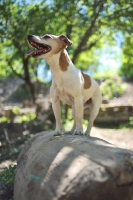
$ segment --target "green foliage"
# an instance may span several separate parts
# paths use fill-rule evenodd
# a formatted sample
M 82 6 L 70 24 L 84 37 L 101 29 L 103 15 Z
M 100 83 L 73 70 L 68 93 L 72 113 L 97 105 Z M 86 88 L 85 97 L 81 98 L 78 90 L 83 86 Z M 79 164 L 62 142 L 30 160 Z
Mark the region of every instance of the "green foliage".
M 128 127 L 133 128 L 133 116 L 129 117 L 129 122 Z
M 11 165 L 7 168 L 4 168 L 6 169 L 2 172 L 0 172 L 0 182 L 4 184 L 4 185 L 8 185 L 9 184 L 14 183 L 15 175 L 16 165 L 12 166 Z
M 122 66 L 121 66 L 119 74 L 129 80 L 133 80 L 133 58 L 132 60 L 133 56 L 133 38 L 131 34 L 129 35 L 128 33 L 125 38 L 125 40 L 123 50 L 122 62 Z
M 102 73 L 97 73 L 94 75 L 94 79 L 99 80 L 103 80 L 112 79 L 112 77 L 119 77 L 114 73 L 116 72 L 112 71 L 108 70 L 110 71 Z
M 107 108 L 103 107 L 100 109 L 104 112 L 107 110 L 105 109 Z
M 12 154 L 12 158 L 15 158 L 16 159 L 21 150 L 21 148 L 22 147 L 13 145 L 8 148 L 2 148 L 0 152 L 0 157 L 4 157 L 5 155 L 9 155 L 9 159 Z
M 36 118 L 36 114 L 34 113 L 28 113 L 21 116 L 23 117 L 20 118 L 18 123 L 25 123 L 23 122 L 27 123 L 32 121 Z
M 103 81 L 101 85 L 100 84 L 100 88 L 102 93 L 103 98 L 108 99 L 113 99 L 114 97 L 118 97 L 122 96 L 125 90 L 125 85 L 123 85 L 121 79 L 117 76 L 111 73 L 105 73 L 103 74 L 96 74 L 94 78 L 98 80 L 99 79 L 101 79 Z
M 130 116 L 129 118 L 129 122 L 125 124 L 120 126 L 119 128 L 122 129 L 126 129 L 124 128 L 129 129 L 133 129 L 133 116 Z
M 118 31 L 128 32 L 133 32 L 129 22 L 133 21 L 133 14 L 132 16 L 133 8 L 131 2 L 125 2 L 124 0 L 116 1 L 107 1 L 99 0 L 95 1 L 85 0 L 81 1 L 77 0 L 73 1 L 69 0 L 68 1 L 64 0 L 41 1 L 29 1 L 25 0 L 21 1 L 10 0 L 0 1 L 0 36 L 1 40 L 0 45 L 0 50 L 1 54 L 0 61 L 1 62 L 0 69 L 0 78 L 8 76 L 13 76 L 13 74 L 25 80 L 30 89 L 32 96 L 34 102 L 35 99 L 34 90 L 29 83 L 38 78 L 37 75 L 38 68 L 42 60 L 30 58 L 26 55 L 31 49 L 28 44 L 27 39 L 27 34 L 43 35 L 47 33 L 51 33 L 56 35 L 65 34 L 73 41 L 73 45 L 68 50 L 72 60 L 77 67 L 83 70 L 91 69 L 94 73 L 99 65 L 100 51 L 104 46 L 106 42 L 110 45 L 114 45 L 114 36 Z M 132 62 L 127 73 L 132 74 Z M 44 61 L 44 68 L 48 70 L 48 67 Z
M 16 115 L 18 115 L 20 112 L 20 107 L 14 107 L 16 108 L 12 109 L 12 112 Z
M 118 97 L 122 96 L 122 95 L 124 92 L 124 88 L 121 84 L 121 81 L 117 79 L 111 79 L 113 80 L 109 79 L 106 79 L 105 84 L 102 84 L 100 88 L 102 93 L 103 98 L 108 99 L 113 99 L 114 97 Z
M 3 115 L 0 119 L 0 123 L 7 123 L 5 122 L 9 123 L 10 121 L 10 119 L 8 117 L 4 116 Z
M 97 71 L 97 67 L 99 63 L 99 55 L 97 55 L 97 54 L 94 48 L 93 47 L 92 51 L 82 52 L 77 59 L 76 66 L 76 67 L 81 69 L 82 71 L 90 69 L 89 70 L 94 73 L 95 72 Z
M 133 9 L 131 3 L 127 3 L 122 0 L 118 1 L 104 1 L 100 0 L 96 1 L 90 1 L 86 0 L 80 1 L 77 0 L 73 1 L 58 0 L 46 1 L 30 1 L 24 0 L 22 1 L 6 0 L 0 2 L 0 27 L 1 25 L 0 34 L 1 41 L 0 46 L 1 55 L 0 63 L 1 61 L 0 70 L 0 76 L 8 76 L 12 74 L 12 71 L 19 75 L 23 76 L 26 73 L 24 68 L 27 61 L 31 79 L 35 78 L 37 69 L 39 64 L 41 60 L 31 58 L 27 58 L 26 54 L 30 51 L 27 41 L 27 35 L 30 34 L 42 35 L 46 33 L 50 33 L 58 35 L 62 34 L 66 34 L 73 41 L 74 45 L 71 46 L 70 54 L 72 59 L 77 66 L 85 70 L 92 66 L 97 67 L 97 56 L 95 57 L 93 48 L 100 48 L 104 45 L 106 37 L 110 44 L 112 44 L 112 38 L 118 30 L 126 30 L 130 27 L 130 23 L 128 23 L 132 21 L 132 11 Z M 88 56 L 93 59 L 87 61 Z

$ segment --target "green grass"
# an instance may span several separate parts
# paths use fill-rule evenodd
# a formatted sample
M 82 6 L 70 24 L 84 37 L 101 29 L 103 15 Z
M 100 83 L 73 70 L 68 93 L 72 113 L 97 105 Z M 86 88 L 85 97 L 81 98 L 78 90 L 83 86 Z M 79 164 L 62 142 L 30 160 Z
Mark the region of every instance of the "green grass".
M 10 165 L 9 167 L 5 168 L 6 169 L 2 172 L 0 172 L 0 182 L 2 189 L 2 193 L 0 193 L 0 199 L 3 198 L 1 199 L 8 200 L 13 200 L 13 193 L 14 187 L 15 175 L 16 165 L 12 166 Z
M 12 166 L 10 165 L 9 167 L 5 168 L 6 169 L 2 172 L 0 172 L 0 183 L 5 184 L 3 185 L 7 185 L 13 183 L 14 183 L 15 177 L 15 175 L 16 165 Z

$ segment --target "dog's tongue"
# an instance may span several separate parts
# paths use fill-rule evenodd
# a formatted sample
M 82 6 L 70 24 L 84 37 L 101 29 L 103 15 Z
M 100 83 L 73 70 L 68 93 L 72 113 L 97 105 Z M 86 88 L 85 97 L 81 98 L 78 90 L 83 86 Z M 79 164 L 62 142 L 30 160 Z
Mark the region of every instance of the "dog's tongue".
M 33 51 L 29 53 L 28 52 L 27 56 L 31 56 L 35 55 L 37 51 Z
M 40 50 L 36 50 L 31 52 L 26 55 L 31 56 L 32 56 L 36 54 L 38 52 L 39 53 L 43 53 L 44 50 L 42 49 Z
M 34 51 L 33 51 L 27 54 L 27 56 L 33 56 L 37 54 L 39 55 L 39 53 L 46 53 L 48 51 L 45 49 L 39 49 Z

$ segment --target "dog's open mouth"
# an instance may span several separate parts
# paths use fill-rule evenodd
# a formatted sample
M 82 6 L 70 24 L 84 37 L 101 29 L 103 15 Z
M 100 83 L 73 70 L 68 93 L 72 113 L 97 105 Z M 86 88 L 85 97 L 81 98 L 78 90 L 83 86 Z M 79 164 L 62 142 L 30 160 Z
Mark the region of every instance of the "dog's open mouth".
M 51 49 L 52 48 L 48 45 L 35 42 L 31 41 L 29 41 L 30 45 L 36 48 L 37 50 L 31 52 L 27 54 L 29 56 L 36 57 L 41 55 L 44 54 L 48 53 Z

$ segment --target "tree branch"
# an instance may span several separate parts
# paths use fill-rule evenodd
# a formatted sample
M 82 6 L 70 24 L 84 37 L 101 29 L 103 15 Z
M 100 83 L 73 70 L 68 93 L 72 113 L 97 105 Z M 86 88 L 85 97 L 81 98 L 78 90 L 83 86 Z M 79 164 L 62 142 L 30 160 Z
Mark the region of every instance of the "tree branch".
M 67 24 L 66 33 L 67 37 L 70 39 L 71 39 L 71 35 L 73 27 L 72 23 L 71 25 L 70 23 L 68 26 Z
M 103 8 L 104 3 L 103 2 L 99 2 L 100 4 L 101 5 L 97 4 L 98 5 L 94 4 L 94 8 L 93 9 L 95 10 L 93 17 L 93 19 L 91 25 L 86 31 L 83 37 L 82 38 L 82 39 L 78 45 L 78 46 L 74 53 L 72 61 L 75 62 L 78 56 L 81 52 L 84 46 L 85 45 L 92 34 L 94 27 L 95 29 L 97 18 L 98 20 L 99 15 Z M 96 12 L 96 10 L 97 10 L 99 11 Z
M 7 60 L 8 64 L 15 75 L 22 79 L 23 80 L 25 80 L 25 78 L 20 74 L 16 72 L 17 71 L 13 69 L 11 62 Z
M 95 46 L 98 41 L 102 38 L 102 34 L 97 38 L 99 39 L 97 39 L 93 42 L 91 42 L 88 46 L 84 46 L 82 49 L 82 51 L 86 51 L 89 50 L 94 46 Z
M 112 14 L 108 15 L 108 18 L 112 17 L 110 16 L 115 16 L 116 17 L 118 13 L 121 17 L 120 13 L 122 12 L 124 14 L 125 12 L 125 14 L 129 13 L 128 14 L 130 13 L 132 17 L 132 12 L 131 8 L 133 7 L 133 3 L 131 3 L 130 6 L 126 7 L 123 8 L 122 5 L 118 4 L 120 8 L 119 10 L 113 12 Z M 129 9 L 131 10 L 127 12 L 128 9 Z M 123 12 L 124 10 L 124 13 Z M 127 15 L 126 14 L 126 16 L 127 16 Z

